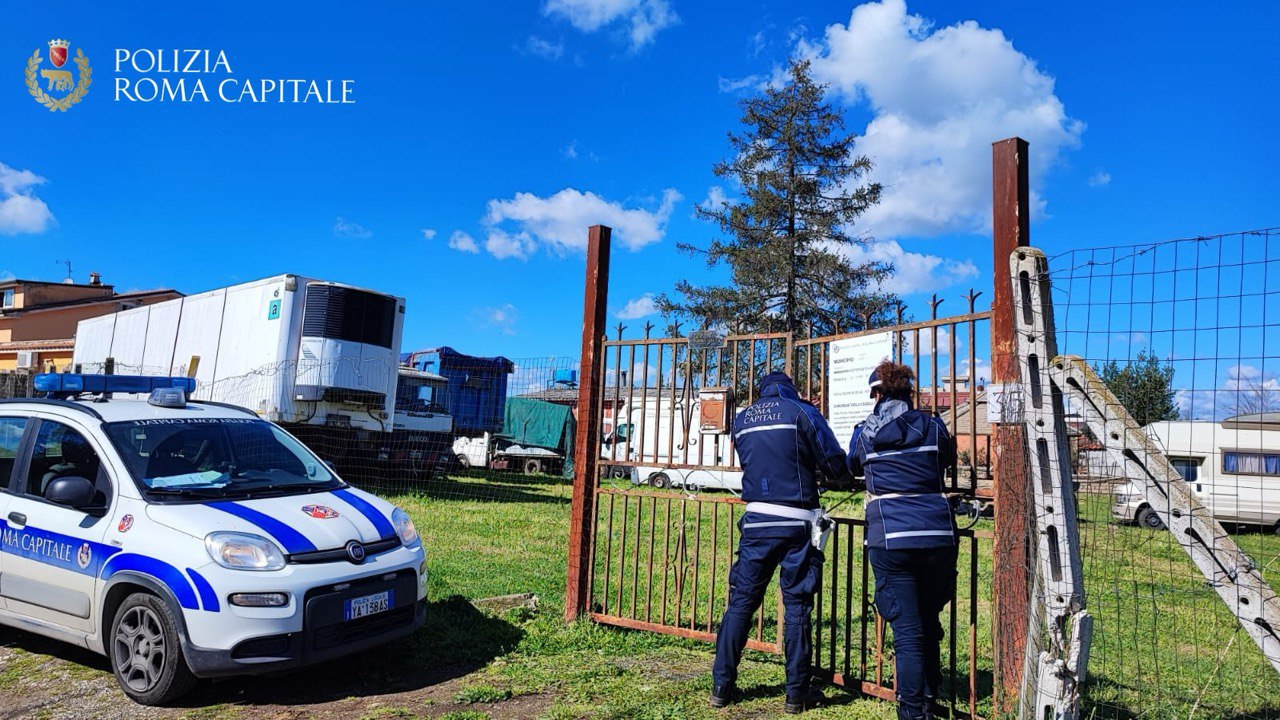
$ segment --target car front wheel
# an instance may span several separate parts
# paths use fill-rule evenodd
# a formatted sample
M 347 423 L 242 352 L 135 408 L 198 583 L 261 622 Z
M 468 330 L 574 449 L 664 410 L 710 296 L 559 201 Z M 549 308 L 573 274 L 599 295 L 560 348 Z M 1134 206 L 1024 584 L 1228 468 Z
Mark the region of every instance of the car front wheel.
M 186 694 L 195 684 L 196 679 L 183 658 L 176 620 L 169 605 L 153 594 L 136 593 L 126 598 L 117 610 L 111 627 L 110 656 L 113 671 L 122 690 L 134 701 L 144 705 L 164 705 Z
M 1144 507 L 1138 513 L 1136 519 L 1137 523 L 1141 526 L 1153 530 L 1163 530 L 1165 526 L 1163 521 L 1157 513 L 1150 507 Z

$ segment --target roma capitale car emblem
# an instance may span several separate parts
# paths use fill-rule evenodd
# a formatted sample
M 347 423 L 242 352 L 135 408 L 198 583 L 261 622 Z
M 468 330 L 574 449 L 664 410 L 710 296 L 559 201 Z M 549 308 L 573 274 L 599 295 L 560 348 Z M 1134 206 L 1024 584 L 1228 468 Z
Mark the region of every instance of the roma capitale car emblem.
M 339 513 L 331 508 L 323 505 L 306 505 L 301 508 L 303 512 L 316 519 L 331 519 L 339 517 Z

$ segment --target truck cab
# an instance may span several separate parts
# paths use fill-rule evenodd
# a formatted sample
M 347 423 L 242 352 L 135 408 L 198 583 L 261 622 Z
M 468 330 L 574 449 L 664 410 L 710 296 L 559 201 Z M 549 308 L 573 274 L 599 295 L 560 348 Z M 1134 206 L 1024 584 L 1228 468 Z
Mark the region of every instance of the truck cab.
M 393 427 L 395 431 L 426 433 L 451 433 L 453 428 L 452 418 L 448 411 L 450 390 L 448 379 L 437 374 L 402 366 L 398 371 L 398 377 Z

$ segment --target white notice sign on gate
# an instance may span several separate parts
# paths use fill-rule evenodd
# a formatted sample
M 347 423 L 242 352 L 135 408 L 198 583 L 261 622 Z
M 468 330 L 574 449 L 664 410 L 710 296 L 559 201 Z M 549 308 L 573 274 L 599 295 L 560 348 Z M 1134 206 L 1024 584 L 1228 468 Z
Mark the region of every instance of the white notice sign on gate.
M 828 421 L 841 446 L 847 451 L 855 426 L 866 419 L 874 408 L 875 404 L 870 398 L 867 383 L 871 372 L 882 362 L 893 357 L 893 331 L 833 341 L 829 347 L 828 392 Z

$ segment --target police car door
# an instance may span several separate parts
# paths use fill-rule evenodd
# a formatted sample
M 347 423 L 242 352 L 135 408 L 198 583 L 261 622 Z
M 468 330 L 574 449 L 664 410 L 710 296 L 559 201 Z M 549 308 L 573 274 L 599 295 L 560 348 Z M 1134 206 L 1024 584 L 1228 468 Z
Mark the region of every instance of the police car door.
M 11 490 L 25 428 L 27 424 L 26 418 L 0 415 L 0 587 L 3 586 L 6 567 L 6 559 L 7 547 L 5 543 L 9 525 L 6 519 L 12 497 Z M 0 608 L 6 608 L 6 602 L 0 593 Z
M 108 523 L 106 511 L 114 493 L 102 458 L 103 451 L 82 428 L 73 427 L 64 419 L 40 418 L 30 430 L 29 452 L 19 459 L 5 513 L 4 564 L 0 590 L 9 611 L 84 632 L 93 632 L 95 578 L 104 559 L 116 550 L 102 543 Z M 81 508 L 51 503 L 44 495 L 55 479 L 81 476 L 94 484 L 94 498 Z

